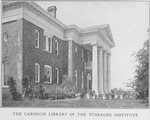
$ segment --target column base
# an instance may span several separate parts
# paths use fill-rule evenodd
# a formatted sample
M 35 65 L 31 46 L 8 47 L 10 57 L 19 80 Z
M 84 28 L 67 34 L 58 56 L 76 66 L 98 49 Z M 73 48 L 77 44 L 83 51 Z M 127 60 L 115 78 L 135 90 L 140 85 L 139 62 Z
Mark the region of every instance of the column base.
M 99 99 L 99 92 L 95 92 L 93 96 L 93 99 Z

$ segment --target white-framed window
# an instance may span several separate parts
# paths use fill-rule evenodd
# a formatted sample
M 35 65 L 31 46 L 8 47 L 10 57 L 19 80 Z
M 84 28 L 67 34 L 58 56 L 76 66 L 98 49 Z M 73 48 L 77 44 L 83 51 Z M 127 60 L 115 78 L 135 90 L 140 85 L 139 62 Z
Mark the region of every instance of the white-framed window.
M 35 82 L 40 82 L 40 65 L 37 63 L 35 63 Z
M 59 41 L 55 40 L 55 54 L 58 55 L 58 42 Z
M 81 73 L 81 79 L 82 83 L 81 86 L 83 90 L 84 87 L 84 75 L 82 71 Z
M 81 62 L 85 61 L 84 60 L 84 53 L 82 48 L 81 50 Z
M 76 54 L 78 49 L 76 45 L 75 47 L 75 53 L 76 51 Z
M 9 77 L 8 72 L 8 64 L 7 63 L 3 63 L 2 66 L 2 75 L 3 79 L 2 77 L 3 82 L 2 86 L 3 84 L 3 87 L 8 87 L 9 86 L 8 81 Z
M 77 79 L 78 81 L 77 76 L 77 70 L 75 70 L 75 82 L 77 87 L 77 81 L 78 83 Z
M 8 33 L 6 31 L 3 36 L 3 40 L 6 42 L 8 39 Z
M 39 48 L 39 32 L 36 28 L 35 30 L 35 47 L 38 48 Z
M 56 70 L 56 76 L 57 84 L 59 84 L 59 69 L 58 68 L 54 69 Z
M 48 65 L 44 65 L 44 71 L 45 83 L 52 83 L 52 67 Z
M 46 35 L 45 36 L 46 40 L 45 38 L 45 50 L 51 53 L 52 53 L 52 38 Z

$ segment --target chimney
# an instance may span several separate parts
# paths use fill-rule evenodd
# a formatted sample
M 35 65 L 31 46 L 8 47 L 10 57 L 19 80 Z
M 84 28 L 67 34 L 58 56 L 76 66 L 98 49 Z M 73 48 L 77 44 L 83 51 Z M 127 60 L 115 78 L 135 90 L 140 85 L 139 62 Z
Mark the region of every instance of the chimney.
M 56 10 L 57 10 L 56 6 L 51 6 L 47 8 L 47 10 L 50 14 L 56 18 Z

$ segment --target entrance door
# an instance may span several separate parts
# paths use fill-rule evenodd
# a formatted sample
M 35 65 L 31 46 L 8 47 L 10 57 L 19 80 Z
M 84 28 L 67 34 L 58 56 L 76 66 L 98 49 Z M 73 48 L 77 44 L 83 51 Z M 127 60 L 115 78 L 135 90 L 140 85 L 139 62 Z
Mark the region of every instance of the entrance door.
M 90 72 L 87 76 L 87 90 L 91 90 L 92 88 L 92 78 Z

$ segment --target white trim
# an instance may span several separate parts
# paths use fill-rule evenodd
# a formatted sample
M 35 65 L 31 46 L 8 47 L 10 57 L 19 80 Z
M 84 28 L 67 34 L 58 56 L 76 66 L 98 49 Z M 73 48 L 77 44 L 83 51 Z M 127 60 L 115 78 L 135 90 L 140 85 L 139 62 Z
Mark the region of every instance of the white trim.
M 3 17 L 2 19 L 2 23 L 9 22 L 15 20 L 22 19 L 23 17 L 23 15 L 21 14 L 17 14 L 19 15 L 15 15 L 7 17 Z
M 2 76 L 1 77 L 2 77 L 2 86 L 3 88 L 8 88 L 10 86 L 8 85 L 8 79 L 6 79 L 6 82 L 7 84 L 6 85 L 3 84 L 5 83 L 5 79 L 4 79 L 4 76 L 7 76 L 8 77 L 8 71 L 9 69 L 8 69 L 8 64 L 4 63 L 1 64 L 2 65 L 1 71 L 2 70 L 2 73 L 1 74 Z M 4 70 L 4 65 L 6 65 L 5 68 L 7 68 Z M 4 71 L 6 71 L 4 72 Z M 5 73 L 6 72 L 6 73 Z
M 46 34 L 44 33 L 45 38 L 46 37 L 45 47 L 44 51 L 46 51 L 50 53 L 52 53 L 52 37 L 50 37 Z M 49 40 L 50 38 L 50 52 L 48 48 L 49 46 L 48 47 Z
M 52 82 L 52 67 L 49 65 L 44 65 L 44 70 L 45 70 L 45 67 L 48 68 L 49 68 L 50 72 L 50 81 L 48 82 L 47 81 L 43 83 L 53 83 Z M 44 72 L 44 76 L 45 75 L 45 71 Z
M 63 40 L 64 40 L 64 32 L 63 32 L 59 29 L 58 29 L 54 31 L 54 29 L 51 29 L 49 26 L 54 24 L 46 24 L 47 22 L 42 23 L 38 21 L 36 21 L 38 20 L 31 17 L 25 13 L 23 15 L 23 18 L 38 26 L 43 29 L 45 30 L 43 31 L 47 31 L 45 32 L 53 34 L 57 36 Z M 44 23 L 45 23 L 45 24 L 44 25 Z M 54 28 L 55 28 L 55 27 L 54 26 Z M 59 31 L 58 32 L 58 30 L 59 30 Z
M 9 88 L 9 86 L 2 86 L 2 88 Z
M 35 80 L 35 82 L 40 82 L 40 65 L 37 63 L 35 63 L 35 67 L 37 64 L 38 68 L 38 81 Z
M 40 35 L 39 37 L 39 32 L 36 28 L 35 30 L 35 48 L 39 48 L 39 39 Z M 36 39 L 36 32 L 38 34 L 38 38 Z M 37 47 L 36 45 L 36 41 L 37 39 Z
M 57 84 L 59 84 L 59 69 L 57 68 L 55 68 L 57 72 L 56 73 L 57 80 Z

